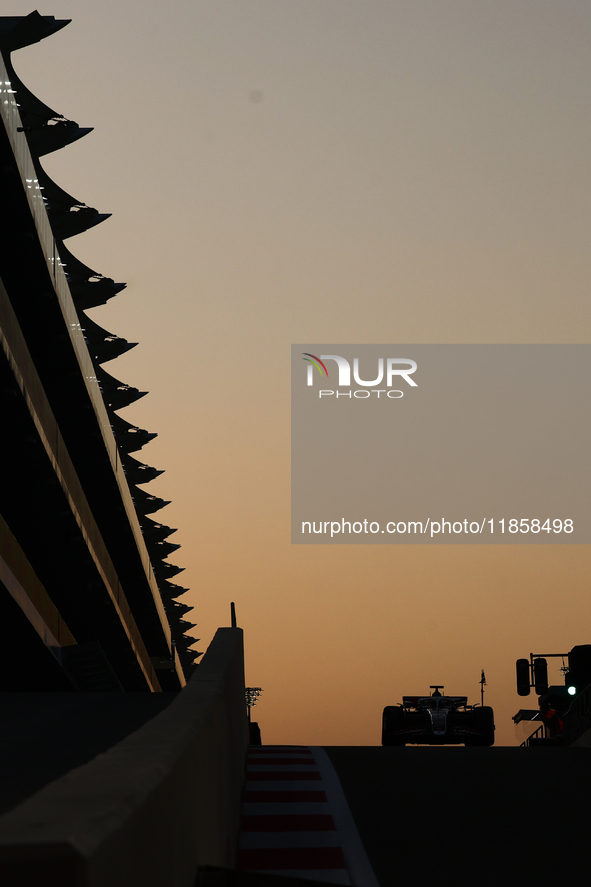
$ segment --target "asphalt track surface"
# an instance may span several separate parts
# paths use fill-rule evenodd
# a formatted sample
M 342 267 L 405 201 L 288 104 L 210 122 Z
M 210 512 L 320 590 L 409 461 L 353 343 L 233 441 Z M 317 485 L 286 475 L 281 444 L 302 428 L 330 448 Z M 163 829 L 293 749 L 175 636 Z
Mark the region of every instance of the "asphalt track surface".
M 421 884 L 519 887 L 549 883 L 589 883 L 591 864 L 591 749 L 581 748 L 511 748 L 417 747 L 409 746 L 400 748 L 364 747 L 324 747 L 336 770 L 370 862 L 381 887 Z

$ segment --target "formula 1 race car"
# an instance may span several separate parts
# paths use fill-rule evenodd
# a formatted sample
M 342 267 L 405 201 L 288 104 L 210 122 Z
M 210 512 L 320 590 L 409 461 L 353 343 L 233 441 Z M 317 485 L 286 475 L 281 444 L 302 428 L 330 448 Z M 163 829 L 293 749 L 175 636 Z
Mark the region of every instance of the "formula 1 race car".
M 468 746 L 492 746 L 494 742 L 494 713 L 491 707 L 467 704 L 467 697 L 454 697 L 442 695 L 439 691 L 443 686 L 431 686 L 434 692 L 430 697 L 404 696 L 402 705 L 385 707 L 383 714 L 382 746 L 402 746 L 408 743 L 436 745 L 461 744 Z

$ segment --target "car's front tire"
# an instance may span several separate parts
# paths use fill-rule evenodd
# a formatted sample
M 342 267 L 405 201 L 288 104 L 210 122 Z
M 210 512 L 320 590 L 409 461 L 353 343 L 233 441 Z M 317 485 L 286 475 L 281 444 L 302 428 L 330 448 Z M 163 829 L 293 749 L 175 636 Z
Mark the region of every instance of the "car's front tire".
M 486 706 L 476 707 L 472 712 L 472 728 L 478 731 L 478 735 L 472 737 L 465 744 L 471 746 L 491 747 L 494 743 L 494 735 L 495 729 L 493 708 Z
M 405 725 L 405 712 L 401 707 L 393 706 L 388 706 L 384 709 L 382 721 L 382 746 L 405 746 L 405 739 L 400 737 L 399 731 L 403 729 Z

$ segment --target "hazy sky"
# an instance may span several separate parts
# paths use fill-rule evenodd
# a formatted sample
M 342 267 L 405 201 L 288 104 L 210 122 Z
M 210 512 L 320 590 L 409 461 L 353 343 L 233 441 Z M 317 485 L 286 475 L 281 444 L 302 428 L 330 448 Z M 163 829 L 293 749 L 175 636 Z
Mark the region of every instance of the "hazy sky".
M 61 33 L 13 55 L 15 68 L 28 87 L 54 109 L 95 132 L 45 160 L 46 170 L 67 192 L 113 217 L 95 230 L 67 241 L 73 253 L 97 271 L 129 284 L 124 293 L 91 314 L 98 323 L 140 345 L 104 369 L 151 394 L 120 414 L 160 436 L 135 456 L 167 472 L 145 488 L 173 502 L 154 517 L 178 529 L 178 554 L 203 651 L 219 625 L 229 624 L 229 602 L 236 601 L 239 624 L 245 629 L 247 682 L 265 689 L 256 713 L 265 743 L 379 744 L 382 707 L 438 683 L 477 702 L 481 667 L 488 677 L 486 700 L 497 712 L 497 742 L 514 744 L 518 736 L 510 718 L 523 703 L 515 692 L 514 660 L 531 652 L 561 652 L 590 641 L 589 546 L 290 546 L 290 347 L 291 342 L 587 343 L 591 332 L 589 291 L 591 7 L 586 0 L 407 0 L 171 0 L 167 3 L 57 0 L 39 12 L 73 20 Z M 3 14 L 26 14 L 34 8 L 21 0 L 5 0 Z

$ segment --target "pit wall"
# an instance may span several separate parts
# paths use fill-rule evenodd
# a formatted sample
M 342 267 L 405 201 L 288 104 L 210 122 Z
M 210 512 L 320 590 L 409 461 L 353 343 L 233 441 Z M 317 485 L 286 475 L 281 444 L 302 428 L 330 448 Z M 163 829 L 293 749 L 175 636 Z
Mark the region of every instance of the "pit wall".
M 19 887 L 193 887 L 198 866 L 234 867 L 248 734 L 244 689 L 243 633 L 240 628 L 220 628 L 216 634 L 193 678 L 166 710 L 104 754 L 55 781 L 0 819 L 0 884 Z

